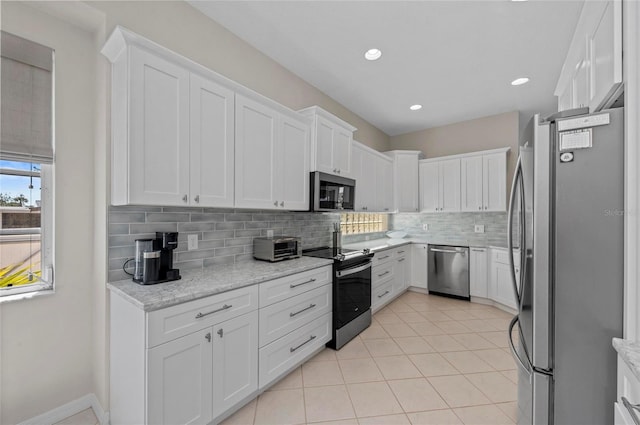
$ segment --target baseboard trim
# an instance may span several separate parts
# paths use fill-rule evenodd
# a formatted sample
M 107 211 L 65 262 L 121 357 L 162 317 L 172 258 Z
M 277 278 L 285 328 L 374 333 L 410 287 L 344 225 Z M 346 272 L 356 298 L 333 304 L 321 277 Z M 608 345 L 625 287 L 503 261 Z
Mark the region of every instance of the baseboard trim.
M 63 420 L 80 412 L 89 408 L 92 408 L 98 420 L 101 425 L 108 425 L 109 421 L 108 412 L 105 411 L 95 395 L 96 394 L 90 393 L 70 402 L 37 416 L 22 422 L 18 425 L 51 425 Z

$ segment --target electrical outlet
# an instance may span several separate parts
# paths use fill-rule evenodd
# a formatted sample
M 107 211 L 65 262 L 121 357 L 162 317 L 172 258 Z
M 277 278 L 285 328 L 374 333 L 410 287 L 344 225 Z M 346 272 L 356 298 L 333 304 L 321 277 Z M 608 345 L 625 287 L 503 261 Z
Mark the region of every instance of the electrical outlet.
M 196 234 L 189 234 L 188 237 L 188 250 L 194 250 L 198 249 L 198 235 Z
M 422 226 L 423 231 L 427 231 L 429 230 L 429 226 L 428 223 L 423 223 Z
M 271 229 L 270 229 L 266 231 L 267 237 L 273 237 L 274 235 L 274 231 Z
M 484 233 L 485 231 L 485 227 L 484 225 L 480 225 L 476 224 L 475 227 L 475 233 Z

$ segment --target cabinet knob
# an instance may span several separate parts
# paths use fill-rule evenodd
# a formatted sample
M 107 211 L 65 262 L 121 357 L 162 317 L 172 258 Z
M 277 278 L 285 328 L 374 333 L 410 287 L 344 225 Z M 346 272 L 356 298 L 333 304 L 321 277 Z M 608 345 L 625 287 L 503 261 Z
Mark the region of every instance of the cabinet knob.
M 337 173 L 340 174 L 341 172 L 340 168 L 339 170 L 338 168 Z
M 184 195 L 182 199 L 184 203 L 188 202 L 188 195 Z
M 275 205 L 277 208 L 278 204 L 278 202 L 277 199 L 274 203 L 274 207 Z
M 383 209 L 386 211 L 387 211 L 390 209 L 388 208 Z
M 199 203 L 199 195 L 196 195 L 194 199 L 195 202 L 198 203 Z
M 223 330 L 221 327 L 217 332 L 217 333 L 222 339 L 223 335 Z
M 486 210 L 489 208 L 486 206 L 483 208 Z
M 205 335 L 205 339 L 209 342 L 211 342 L 211 334 L 210 332 Z
M 334 173 L 337 173 L 337 169 L 335 167 L 333 170 Z
M 480 206 L 477 208 L 480 210 L 483 208 Z
M 282 201 L 281 203 L 280 201 L 280 206 L 283 207 L 284 207 L 284 201 Z

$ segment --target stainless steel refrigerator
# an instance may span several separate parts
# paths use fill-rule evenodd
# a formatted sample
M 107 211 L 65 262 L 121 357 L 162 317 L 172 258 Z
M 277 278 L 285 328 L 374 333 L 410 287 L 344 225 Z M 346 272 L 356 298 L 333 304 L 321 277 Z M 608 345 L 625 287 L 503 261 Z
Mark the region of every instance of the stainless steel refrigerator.
M 612 337 L 622 337 L 623 310 L 624 184 L 623 108 L 617 108 L 590 115 L 573 115 L 570 111 L 542 121 L 537 114 L 529 124 L 521 146 L 509 203 L 509 243 L 521 248 L 520 284 L 516 284 L 515 268 L 512 263 L 512 279 L 518 311 L 509 328 L 509 340 L 518 368 L 518 424 L 613 424 L 613 404 L 616 397 L 616 354 L 611 344 Z

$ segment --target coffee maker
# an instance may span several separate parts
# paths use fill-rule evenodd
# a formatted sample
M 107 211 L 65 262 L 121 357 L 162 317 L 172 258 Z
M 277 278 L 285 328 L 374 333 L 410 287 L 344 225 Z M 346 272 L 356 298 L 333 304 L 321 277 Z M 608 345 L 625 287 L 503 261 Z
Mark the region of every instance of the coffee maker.
M 154 251 L 160 251 L 160 261 L 159 278 L 157 283 L 177 280 L 181 279 L 178 269 L 173 269 L 173 251 L 177 248 L 178 242 L 178 232 L 156 232 L 156 237 L 153 242 Z

